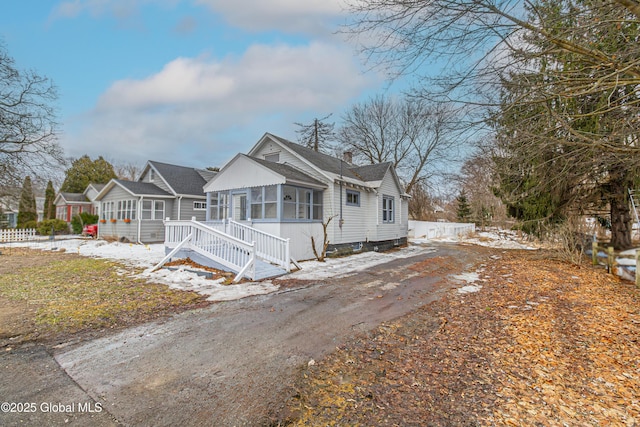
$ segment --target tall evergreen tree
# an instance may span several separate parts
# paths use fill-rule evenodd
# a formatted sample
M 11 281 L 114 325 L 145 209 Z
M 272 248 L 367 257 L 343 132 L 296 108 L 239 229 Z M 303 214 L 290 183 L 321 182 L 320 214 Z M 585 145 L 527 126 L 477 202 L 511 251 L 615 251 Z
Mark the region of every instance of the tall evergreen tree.
M 64 192 L 78 193 L 82 193 L 87 187 L 91 183 L 105 184 L 117 176 L 112 165 L 101 156 L 97 160 L 92 160 L 87 154 L 73 161 L 71 166 L 66 172 L 66 177 L 60 190 Z
M 49 179 L 45 192 L 44 213 L 43 217 L 46 221 L 46 219 L 54 219 L 56 215 L 54 202 L 55 198 L 55 191 L 52 183 Z
M 471 214 L 471 208 L 467 199 L 466 193 L 463 189 L 456 199 L 457 205 L 456 213 L 458 220 L 463 221 L 468 221 Z
M 621 74 L 614 88 L 598 85 L 610 77 L 610 70 L 596 65 L 576 52 L 553 49 L 547 37 L 529 33 L 524 39 L 529 48 L 513 55 L 521 65 L 502 76 L 502 106 L 497 123 L 497 162 L 501 176 L 500 194 L 514 216 L 532 224 L 555 223 L 573 213 L 608 208 L 611 221 L 612 245 L 620 250 L 632 246 L 628 189 L 632 187 L 640 172 L 640 155 L 632 150 L 639 148 L 637 129 L 640 98 L 631 75 Z M 640 41 L 640 24 L 631 13 L 609 4 L 596 7 L 589 1 L 550 1 L 538 3 L 529 20 L 542 21 L 551 35 L 566 37 L 568 33 L 580 40 L 589 39 L 592 47 L 602 52 L 623 52 Z M 579 29 L 590 23 L 599 23 L 589 33 Z
M 33 191 L 31 179 L 28 175 L 24 180 L 19 205 L 19 209 L 17 221 L 17 228 L 24 228 L 28 222 L 37 221 L 37 211 L 35 197 Z

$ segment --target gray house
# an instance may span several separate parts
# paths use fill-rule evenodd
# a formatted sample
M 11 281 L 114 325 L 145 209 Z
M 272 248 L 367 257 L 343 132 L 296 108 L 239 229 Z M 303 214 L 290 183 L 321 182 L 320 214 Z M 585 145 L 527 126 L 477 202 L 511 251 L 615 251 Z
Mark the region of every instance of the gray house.
M 125 239 L 132 242 L 143 243 L 160 242 L 164 240 L 165 229 L 163 222 L 167 217 L 173 220 L 190 219 L 194 217 L 198 220 L 204 220 L 206 216 L 206 198 L 202 187 L 215 176 L 215 172 L 152 161 L 148 161 L 137 181 L 113 179 L 97 194 L 95 201 L 99 203 L 100 218 L 98 229 L 98 237 L 105 238 Z

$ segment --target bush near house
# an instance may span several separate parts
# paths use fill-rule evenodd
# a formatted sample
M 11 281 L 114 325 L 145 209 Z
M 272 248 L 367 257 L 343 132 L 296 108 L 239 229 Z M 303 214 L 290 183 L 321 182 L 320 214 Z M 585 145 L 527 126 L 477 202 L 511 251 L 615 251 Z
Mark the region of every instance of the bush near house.
M 95 224 L 98 222 L 99 216 L 91 214 L 87 212 L 83 212 L 78 215 L 74 215 L 72 218 L 71 223 L 72 230 L 74 234 L 81 234 L 83 230 L 84 225 Z
M 37 228 L 35 225 L 33 228 L 36 228 L 38 233 L 41 235 L 51 235 L 53 230 L 55 234 L 60 234 L 63 232 L 68 232 L 69 228 L 67 223 L 63 220 L 59 219 L 48 219 L 50 220 L 45 220 L 37 224 Z

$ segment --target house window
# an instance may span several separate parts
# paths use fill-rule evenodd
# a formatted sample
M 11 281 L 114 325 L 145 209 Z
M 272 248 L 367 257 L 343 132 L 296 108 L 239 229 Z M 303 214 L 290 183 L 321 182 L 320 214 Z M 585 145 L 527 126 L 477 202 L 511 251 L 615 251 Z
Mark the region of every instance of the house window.
M 360 192 L 351 190 L 346 190 L 346 204 L 350 206 L 360 206 Z
M 155 178 L 154 174 L 154 170 L 153 169 L 149 169 L 149 175 L 148 173 L 149 182 L 153 182 Z
M 394 197 L 388 196 L 383 196 L 382 202 L 382 209 L 383 223 L 394 223 Z
M 264 158 L 266 161 L 275 162 L 275 163 L 279 162 L 279 153 L 275 153 L 273 154 L 268 154 L 264 156 Z
M 322 219 L 322 192 L 309 189 L 294 187 L 285 185 L 283 188 L 283 219 L 287 220 L 315 220 Z
M 122 200 L 117 202 L 117 219 L 120 220 L 129 219 L 133 220 L 136 219 L 137 205 L 137 201 L 134 199 L 130 200 Z
M 59 219 L 66 221 L 68 220 L 67 217 L 67 209 L 66 205 L 62 205 L 64 206 L 57 206 L 56 209 L 56 218 Z
M 193 204 L 193 209 L 196 210 L 206 210 L 206 202 L 198 201 L 194 201 Z
M 165 205 L 164 201 L 158 200 L 142 200 L 142 206 L 141 219 L 146 220 L 160 220 L 164 219 L 164 211 Z
M 229 201 L 229 197 L 228 193 L 218 192 L 214 193 L 211 193 L 211 211 L 210 220 L 223 220 L 228 217 Z
M 251 219 L 273 219 L 277 218 L 277 185 L 254 188 L 251 191 Z
M 114 204 L 113 200 L 108 202 L 104 202 L 102 203 L 101 212 L 101 219 L 108 220 L 113 219 L 115 218 L 114 213 L 115 215 L 114 208 Z

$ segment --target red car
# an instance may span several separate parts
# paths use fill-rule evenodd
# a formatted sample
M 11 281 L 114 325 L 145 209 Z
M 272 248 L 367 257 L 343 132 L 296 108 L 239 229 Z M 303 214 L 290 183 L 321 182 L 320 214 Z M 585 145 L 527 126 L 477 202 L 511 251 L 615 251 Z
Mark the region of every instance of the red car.
M 93 224 L 91 225 L 86 225 L 83 227 L 82 234 L 84 236 L 89 236 L 96 239 L 98 230 L 98 226 L 97 224 Z

